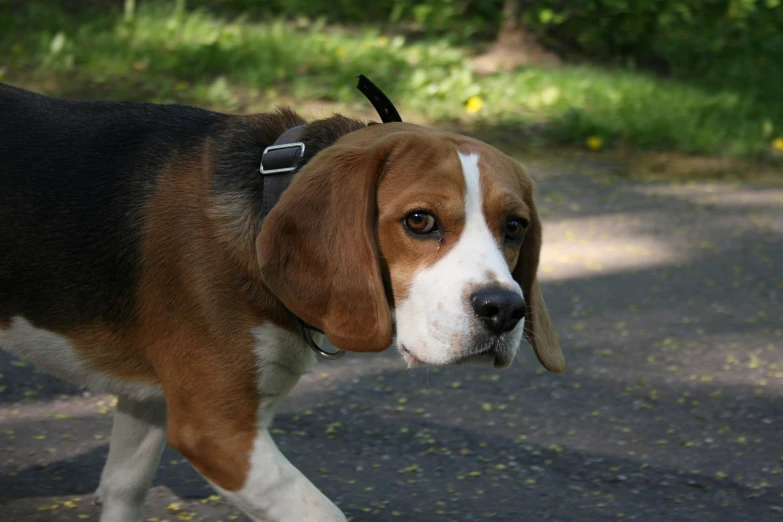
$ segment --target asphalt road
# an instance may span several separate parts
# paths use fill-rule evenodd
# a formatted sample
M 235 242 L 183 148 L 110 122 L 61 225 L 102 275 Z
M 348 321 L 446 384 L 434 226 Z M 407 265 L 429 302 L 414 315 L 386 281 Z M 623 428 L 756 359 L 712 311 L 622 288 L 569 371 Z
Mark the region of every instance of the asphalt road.
M 395 354 L 351 355 L 337 362 L 320 362 L 282 405 L 273 429 L 282 451 L 355 521 L 645 521 L 761 522 L 783 519 L 783 188 L 758 184 L 641 182 L 610 175 L 613 166 L 594 161 L 534 167 L 546 226 L 542 276 L 544 292 L 570 366 L 564 375 L 544 373 L 528 347 L 509 370 L 475 367 L 406 371 Z M 0 363 L 0 522 L 18 522 L 98 520 L 98 509 L 90 502 L 106 455 L 113 400 L 60 383 L 2 353 Z M 180 455 L 168 449 L 148 500 L 148 520 L 243 521 L 239 512 L 216 497 Z

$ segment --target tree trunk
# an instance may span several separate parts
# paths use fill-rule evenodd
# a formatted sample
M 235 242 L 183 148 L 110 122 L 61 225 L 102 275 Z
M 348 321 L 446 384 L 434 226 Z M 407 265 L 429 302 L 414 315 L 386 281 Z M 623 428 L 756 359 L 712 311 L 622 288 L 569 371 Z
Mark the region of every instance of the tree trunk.
M 136 0 L 124 0 L 124 18 L 123 16 L 125 22 L 130 22 L 134 20 L 136 11 Z
M 500 40 L 506 35 L 510 35 L 518 32 L 521 28 L 519 11 L 520 3 L 525 0 L 505 0 L 503 10 L 503 18 L 501 27 L 497 39 Z
M 554 54 L 544 49 L 536 39 L 527 30 L 521 22 L 521 10 L 529 4 L 529 0 L 505 0 L 503 9 L 501 26 L 495 41 L 485 52 L 474 60 L 474 69 L 479 73 L 491 73 L 503 70 L 512 70 L 520 66 L 540 64 L 555 65 L 560 63 L 559 58 Z

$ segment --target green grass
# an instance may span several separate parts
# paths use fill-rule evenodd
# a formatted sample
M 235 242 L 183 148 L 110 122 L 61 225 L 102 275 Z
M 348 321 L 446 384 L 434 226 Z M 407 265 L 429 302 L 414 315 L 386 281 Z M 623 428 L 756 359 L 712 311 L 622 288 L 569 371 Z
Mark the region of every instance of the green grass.
M 227 19 L 203 10 L 189 11 L 143 2 L 133 21 L 124 21 L 121 10 L 97 7 L 67 11 L 53 3 L 0 0 L 0 81 L 34 87 L 41 92 L 69 97 L 95 97 L 144 101 L 188 103 L 226 111 L 263 110 L 281 101 L 321 101 L 367 105 L 354 86 L 357 73 L 366 74 L 391 95 L 403 114 L 414 114 L 430 121 L 509 130 L 541 143 L 580 144 L 593 135 L 601 138 L 605 147 L 651 149 L 757 158 L 769 150 L 774 139 L 783 135 L 783 100 L 762 102 L 727 89 L 719 90 L 666 80 L 645 74 L 591 67 L 529 68 L 486 76 L 475 75 L 469 66 L 472 48 L 451 46 L 446 40 L 420 39 L 410 42 L 399 36 L 381 34 L 377 29 L 329 26 L 311 21 L 292 22 Z M 466 109 L 466 101 L 473 96 L 482 99 L 481 109 L 471 114 Z

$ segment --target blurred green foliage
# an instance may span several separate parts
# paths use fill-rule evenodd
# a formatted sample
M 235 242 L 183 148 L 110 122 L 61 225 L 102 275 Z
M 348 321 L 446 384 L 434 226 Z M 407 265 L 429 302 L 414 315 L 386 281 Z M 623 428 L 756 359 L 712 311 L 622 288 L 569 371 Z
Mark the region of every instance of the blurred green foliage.
M 766 156 L 783 147 L 783 97 L 779 96 L 781 81 L 781 33 L 772 31 L 783 15 L 777 0 L 588 0 L 582 1 L 528 0 L 520 12 L 524 28 L 571 59 L 561 67 L 522 66 L 512 71 L 478 75 L 470 60 L 493 39 L 501 23 L 503 0 L 379 0 L 371 2 L 356 0 L 116 0 L 110 4 L 100 0 L 0 0 L 0 80 L 63 96 L 188 103 L 229 111 L 264 110 L 275 104 L 320 100 L 341 104 L 364 104 L 355 89 L 355 75 L 365 72 L 395 99 L 404 115 L 414 113 L 433 121 L 499 128 L 545 143 L 584 144 L 590 137 L 599 137 L 603 147 L 617 146 L 739 156 Z
M 259 18 L 278 18 L 295 19 L 301 17 L 320 18 L 332 23 L 349 24 L 392 24 L 396 25 L 415 24 L 425 33 L 442 37 L 462 38 L 476 36 L 490 39 L 500 24 L 503 0 L 287 0 L 190 0 L 190 5 L 206 8 L 215 11 L 221 11 L 247 15 Z
M 732 84 L 770 94 L 766 89 L 783 80 L 783 7 L 780 0 L 517 0 L 522 26 L 559 51 L 630 68 L 648 68 L 680 78 L 686 78 L 723 85 Z M 436 34 L 456 40 L 467 37 L 491 38 L 500 28 L 504 0 L 377 0 L 370 2 L 363 0 L 199 0 L 190 3 L 214 9 L 226 9 L 248 14 L 292 18 L 299 16 L 322 17 L 330 22 L 351 23 L 415 23 L 427 34 Z
M 631 67 L 647 67 L 677 77 L 720 86 L 736 86 L 764 97 L 778 97 L 777 88 L 783 80 L 783 7 L 780 0 L 586 0 L 574 1 L 552 0 L 534 0 L 523 15 L 525 24 L 537 33 L 542 40 L 558 47 L 573 50 L 591 58 Z

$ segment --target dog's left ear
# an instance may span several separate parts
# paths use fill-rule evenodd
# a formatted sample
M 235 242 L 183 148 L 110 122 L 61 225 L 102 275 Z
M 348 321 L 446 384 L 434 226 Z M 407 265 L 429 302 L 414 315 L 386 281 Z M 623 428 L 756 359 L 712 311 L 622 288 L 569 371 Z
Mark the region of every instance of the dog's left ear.
M 525 234 L 517 264 L 513 271 L 513 277 L 522 288 L 527 307 L 524 330 L 525 336 L 531 344 L 540 362 L 547 370 L 558 373 L 565 370 L 566 363 L 556 335 L 552 326 L 550 318 L 537 278 L 537 272 L 542 241 L 542 226 L 533 199 L 533 183 L 520 169 L 520 178 L 523 182 L 523 191 L 527 193 L 526 202 L 530 209 L 530 221 Z
M 256 245 L 262 277 L 269 288 L 289 310 L 307 323 L 322 330 L 336 348 L 353 351 L 381 351 L 389 347 L 392 341 L 392 321 L 381 273 L 381 264 L 375 234 L 377 215 L 377 185 L 390 147 L 382 142 L 373 146 L 361 147 L 338 143 L 319 153 L 299 172 L 264 221 Z

